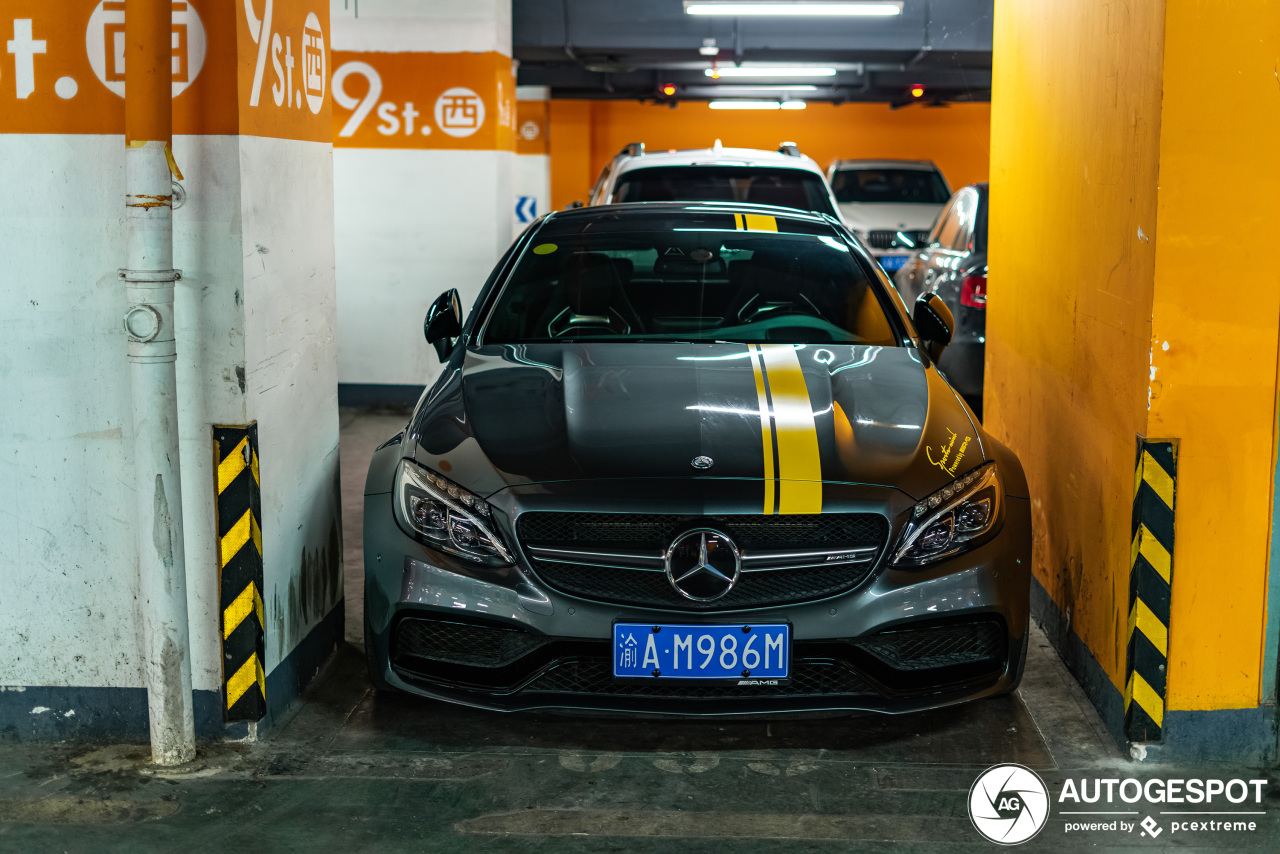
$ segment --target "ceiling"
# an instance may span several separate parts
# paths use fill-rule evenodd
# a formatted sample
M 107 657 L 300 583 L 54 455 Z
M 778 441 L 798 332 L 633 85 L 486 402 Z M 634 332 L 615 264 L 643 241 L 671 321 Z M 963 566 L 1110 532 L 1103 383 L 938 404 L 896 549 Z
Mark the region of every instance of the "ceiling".
M 549 86 L 553 98 L 677 101 L 722 98 L 801 98 L 811 101 L 885 102 L 895 106 L 990 100 L 993 0 L 903 0 L 901 15 L 877 18 L 696 17 L 685 14 L 683 0 L 513 0 L 513 38 L 519 84 Z M 763 63 L 835 66 L 836 75 L 815 79 L 771 77 L 710 79 L 705 72 L 713 63 L 720 68 Z M 759 87 L 781 85 L 815 85 L 814 91 L 767 90 Z M 672 95 L 662 93 L 664 84 L 677 87 Z M 715 46 L 714 57 L 699 52 Z M 922 94 L 912 95 L 912 87 L 923 87 Z

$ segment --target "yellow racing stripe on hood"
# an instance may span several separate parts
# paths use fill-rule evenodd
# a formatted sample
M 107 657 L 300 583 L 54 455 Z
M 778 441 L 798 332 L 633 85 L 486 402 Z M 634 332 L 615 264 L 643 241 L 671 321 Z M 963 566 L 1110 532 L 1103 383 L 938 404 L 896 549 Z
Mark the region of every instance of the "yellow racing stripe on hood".
M 778 463 L 777 473 L 779 493 L 777 512 L 781 514 L 816 514 L 822 512 L 822 471 L 815 419 L 797 352 L 793 345 L 758 345 L 764 364 L 763 376 L 772 405 L 772 426 L 776 439 Z
M 774 441 L 772 425 L 773 416 L 769 404 L 759 345 L 748 345 L 752 364 L 761 423 L 764 476 L 764 497 L 763 506 L 765 514 L 773 514 L 775 509 L 775 499 L 777 486 L 774 465 Z

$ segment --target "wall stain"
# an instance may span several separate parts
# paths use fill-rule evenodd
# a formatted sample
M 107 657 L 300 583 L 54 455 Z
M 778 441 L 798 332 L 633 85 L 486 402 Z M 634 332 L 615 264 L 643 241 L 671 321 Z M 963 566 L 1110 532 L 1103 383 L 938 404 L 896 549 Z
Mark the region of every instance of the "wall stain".
M 301 552 L 300 569 L 289 582 L 287 606 L 283 606 L 278 595 L 274 596 L 275 635 L 279 643 L 279 655 L 282 660 L 306 635 L 307 631 L 325 617 L 342 596 L 341 543 L 336 520 L 331 522 L 327 544 L 313 549 L 303 548 Z

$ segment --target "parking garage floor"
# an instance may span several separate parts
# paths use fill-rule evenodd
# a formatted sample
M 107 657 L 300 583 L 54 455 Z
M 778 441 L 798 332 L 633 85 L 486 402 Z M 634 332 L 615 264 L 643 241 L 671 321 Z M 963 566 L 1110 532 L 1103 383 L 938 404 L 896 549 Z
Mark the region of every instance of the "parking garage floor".
M 584 850 L 669 851 L 677 839 L 686 852 L 715 851 L 750 843 L 751 850 L 966 851 L 991 849 L 967 818 L 966 797 L 978 773 L 997 762 L 1016 762 L 1037 770 L 1054 793 L 1067 777 L 1242 776 L 1243 769 L 1155 768 L 1136 764 L 1116 748 L 1077 685 L 1038 631 L 1029 652 L 1026 677 L 1018 694 L 953 709 L 912 715 L 743 721 L 603 718 L 488 713 L 410 698 L 375 696 L 367 682 L 360 645 L 361 501 L 365 467 L 374 446 L 400 428 L 405 414 L 341 411 L 348 645 L 330 663 L 291 717 L 260 742 L 205 746 L 193 765 L 172 771 L 149 768 L 146 745 L 22 744 L 0 746 L 0 851 L 359 851 Z M 1129 833 L 1066 833 L 1066 820 L 1055 812 L 1030 850 L 1238 849 L 1277 850 L 1280 835 L 1268 820 L 1246 840 L 1235 834 L 1140 836 L 1140 827 Z M 1273 786 L 1263 809 L 1280 810 L 1280 794 Z

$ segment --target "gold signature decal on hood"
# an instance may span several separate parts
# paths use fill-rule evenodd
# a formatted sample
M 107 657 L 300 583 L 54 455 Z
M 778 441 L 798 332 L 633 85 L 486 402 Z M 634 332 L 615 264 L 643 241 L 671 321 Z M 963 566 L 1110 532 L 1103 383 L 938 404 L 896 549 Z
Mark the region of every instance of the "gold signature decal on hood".
M 950 437 L 949 443 L 938 447 L 939 459 L 934 459 L 932 446 L 926 447 L 926 455 L 929 463 L 938 467 L 948 474 L 954 476 L 959 465 L 965 454 L 967 448 L 971 441 L 971 437 L 965 437 L 959 448 L 954 448 L 958 437 L 955 431 L 947 430 Z M 955 451 L 955 457 L 951 457 L 952 451 Z
M 816 514 L 822 511 L 822 471 L 814 415 L 796 349 L 791 345 L 753 345 L 748 345 L 751 354 L 760 414 L 764 463 L 764 513 L 769 514 Z

